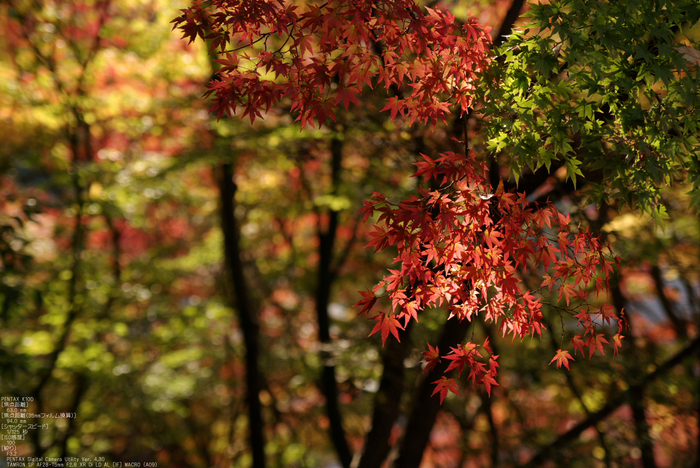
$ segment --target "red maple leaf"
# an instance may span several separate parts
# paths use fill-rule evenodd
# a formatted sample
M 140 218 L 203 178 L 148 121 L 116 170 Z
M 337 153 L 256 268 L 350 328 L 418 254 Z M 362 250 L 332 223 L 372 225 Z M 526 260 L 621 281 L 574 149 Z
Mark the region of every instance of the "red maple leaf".
M 625 337 L 619 333 L 613 336 L 614 354 L 616 356 L 619 350 L 619 349 L 622 345 L 621 339 Z
M 608 343 L 603 334 L 597 334 L 593 339 L 589 348 L 589 360 L 597 349 L 603 356 L 604 354 L 603 344 Z
M 390 116 L 391 120 L 395 120 L 397 114 L 403 115 L 404 113 L 405 106 L 404 102 L 397 97 L 390 97 L 387 104 L 380 110 L 383 111 L 390 110 L 391 112 Z
M 543 281 L 541 285 L 542 286 L 547 286 L 551 292 L 553 286 L 556 284 L 556 280 L 546 273 L 543 277 Z
M 569 351 L 565 350 L 559 349 L 552 360 L 549 362 L 550 366 L 555 360 L 558 368 L 560 368 L 563 364 L 569 371 L 570 369 L 569 364 L 569 360 L 576 360 L 570 355 Z
M 483 378 L 483 383 L 490 398 L 491 391 L 491 387 L 494 385 L 498 385 L 497 380 L 496 382 L 495 376 L 490 373 L 487 373 Z
M 460 345 L 456 348 L 451 348 L 451 353 L 444 357 L 452 361 L 445 371 L 446 373 L 453 369 L 457 368 L 460 376 L 465 366 L 470 367 L 474 360 L 475 349 L 478 345 L 471 343 L 467 343 L 467 345 Z
M 574 347 L 575 353 L 580 350 L 585 357 L 585 353 L 584 349 L 586 345 L 586 343 L 583 339 L 582 335 L 578 335 L 574 336 L 572 339 L 572 344 Z
M 440 403 L 442 404 L 449 391 L 459 396 L 459 388 L 456 383 L 455 379 L 442 376 L 440 380 L 431 383 L 436 384 L 436 387 L 431 395 L 432 396 L 439 392 L 440 396 Z
M 357 105 L 358 103 L 357 96 L 355 95 L 360 94 L 361 90 L 355 87 L 347 88 L 349 87 L 341 87 L 337 92 L 336 99 L 336 103 L 342 104 L 347 111 L 351 102 Z
M 602 319 L 603 323 L 606 324 L 604 323 L 610 324 L 612 319 L 616 319 L 616 315 L 615 310 L 613 306 L 609 304 L 606 304 L 601 307 L 600 312 Z
M 360 291 L 360 293 L 364 298 L 352 306 L 357 307 L 361 306 L 363 307 L 359 314 L 363 314 L 370 311 L 375 304 L 377 300 L 377 298 L 374 292 L 366 291 Z
M 422 354 L 426 357 L 420 362 L 425 362 L 426 364 L 425 368 L 423 369 L 423 373 L 428 372 L 437 366 L 437 364 L 441 361 L 439 353 L 439 347 L 432 347 L 428 342 L 428 351 L 424 351 Z
M 381 330 L 382 344 L 383 347 L 387 338 L 390 333 L 400 342 L 398 331 L 399 329 L 403 330 L 404 328 L 395 317 L 380 312 L 380 314 L 372 319 L 377 321 L 377 323 L 371 332 L 369 336 L 371 336 Z

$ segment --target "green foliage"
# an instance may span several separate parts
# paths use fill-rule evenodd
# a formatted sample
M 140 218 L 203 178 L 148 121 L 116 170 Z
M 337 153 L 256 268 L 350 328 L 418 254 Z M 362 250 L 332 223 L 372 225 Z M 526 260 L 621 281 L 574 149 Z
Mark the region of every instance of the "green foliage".
M 697 24 L 700 19 L 700 6 L 696 1 L 666 2 L 637 1 L 592 3 L 579 0 L 563 0 L 532 5 L 527 26 L 514 34 L 497 50 L 494 65 L 484 81 L 483 109 L 489 119 L 487 127 L 487 149 L 496 154 L 508 148 L 509 164 L 517 178 L 527 169 L 563 167 L 567 178 L 576 183 L 586 172 L 587 192 L 593 202 L 627 204 L 649 213 L 661 224 L 666 217 L 662 202 L 662 188 L 676 182 L 692 184 L 693 205 L 700 203 L 700 178 L 697 172 L 698 158 L 697 123 L 700 119 L 700 94 L 698 61 L 687 53 L 698 50 Z

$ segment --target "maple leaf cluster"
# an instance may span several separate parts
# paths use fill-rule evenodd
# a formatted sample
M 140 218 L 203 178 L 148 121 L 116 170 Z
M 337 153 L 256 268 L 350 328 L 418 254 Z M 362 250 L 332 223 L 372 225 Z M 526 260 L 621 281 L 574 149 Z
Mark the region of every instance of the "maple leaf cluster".
M 523 194 L 507 193 L 491 194 L 485 167 L 471 153 L 469 158 L 449 151 L 434 160 L 424 154 L 415 175 L 439 181 L 439 188 L 434 190 L 418 187 L 419 194 L 395 204 L 380 193 L 374 193 L 361 209 L 366 219 L 379 214 L 369 245 L 379 251 L 394 245 L 398 252 L 395 262 L 401 267 L 392 270 L 372 291 L 363 292 L 362 313 L 368 313 L 377 302 L 377 295 L 385 295 L 391 304 L 391 312 L 378 312 L 374 333 L 381 330 L 383 341 L 391 334 L 398 338 L 398 329 L 405 328 L 410 320 L 418 320 L 420 312 L 428 308 L 445 307 L 452 317 L 472 321 L 478 317 L 497 324 L 501 332 L 521 339 L 540 333 L 543 328 L 539 290 L 556 288 L 568 307 L 572 300 L 585 301 L 591 290 L 602 294 L 615 267 L 616 260 L 607 255 L 608 246 L 588 230 L 572 225 L 570 216 L 562 214 L 551 204 L 533 204 Z M 452 361 L 446 371 L 468 368 L 470 381 L 485 385 L 488 392 L 496 382 L 497 356 L 491 356 L 489 369 L 479 361 L 475 343 L 467 343 L 442 356 L 432 347 L 425 354 L 428 371 L 442 358 Z M 576 315 L 588 338 L 577 335 L 572 342 L 575 350 L 588 349 L 591 355 L 607 342 L 593 318 L 598 315 L 603 318 L 600 325 L 618 321 L 621 332 L 622 324 L 610 306 L 596 307 L 585 305 Z M 521 275 L 529 268 L 540 268 L 545 272 L 538 292 L 522 288 Z M 436 382 L 443 399 L 447 391 L 456 388 L 449 380 Z M 560 351 L 554 360 L 568 368 L 569 351 Z M 617 352 L 620 333 L 614 339 Z M 486 343 L 484 349 L 491 354 Z M 573 315 L 573 308 L 566 310 Z
M 458 374 L 461 375 L 465 367 L 469 370 L 468 380 L 476 383 L 483 384 L 490 397 L 492 385 L 498 385 L 496 380 L 499 364 L 497 363 L 498 355 L 493 355 L 489 346 L 488 337 L 483 345 L 483 349 L 488 353 L 489 368 L 487 369 L 485 364 L 477 360 L 483 357 L 477 349 L 480 346 L 474 343 L 460 344 L 455 348 L 451 348 L 451 352 L 444 357 L 451 361 L 445 371 L 447 373 L 454 369 L 458 369 Z M 441 403 L 443 402 L 446 395 L 445 389 L 449 390 L 453 393 L 458 394 L 456 382 L 452 379 L 442 376 L 440 380 L 433 382 L 437 386 L 433 394 L 440 391 Z M 428 371 L 435 363 L 435 359 L 439 360 L 439 348 L 431 348 L 429 344 L 430 352 L 425 353 L 427 365 L 423 372 Z
M 397 90 L 384 109 L 390 111 L 392 119 L 399 115 L 407 116 L 411 121 L 434 122 L 445 120 L 454 102 L 465 112 L 471 103 L 475 76 L 487 65 L 490 36 L 473 18 L 461 24 L 448 12 L 426 8 L 424 12 L 413 0 L 372 1 L 368 0 L 333 0 L 317 5 L 310 2 L 303 7 L 281 0 L 196 0 L 174 23 L 191 43 L 199 36 L 210 41 L 212 50 L 219 50 L 221 68 L 207 91 L 214 96 L 213 110 L 220 116 L 234 114 L 240 109 L 252 121 L 263 116 L 269 109 L 288 99 L 302 126 L 321 124 L 341 106 L 347 110 L 366 86 L 382 85 Z

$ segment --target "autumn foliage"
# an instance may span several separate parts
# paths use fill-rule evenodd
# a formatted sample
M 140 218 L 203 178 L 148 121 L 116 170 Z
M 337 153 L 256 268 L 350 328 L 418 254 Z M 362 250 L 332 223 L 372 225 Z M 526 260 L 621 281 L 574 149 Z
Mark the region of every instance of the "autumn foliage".
M 302 7 L 283 1 L 221 1 L 205 2 L 198 0 L 173 22 L 191 42 L 198 36 L 210 41 L 212 51 L 219 51 L 222 68 L 208 90 L 214 97 L 213 109 L 219 116 L 236 114 L 239 109 L 253 121 L 278 104 L 289 105 L 304 127 L 317 121 L 321 124 L 341 106 L 347 109 L 367 87 L 383 86 L 387 90 L 397 90 L 385 107 L 393 118 L 399 115 L 408 116 L 411 121 L 432 122 L 445 119 L 450 113 L 450 106 L 456 102 L 464 113 L 471 104 L 474 78 L 487 63 L 489 39 L 488 32 L 473 20 L 460 25 L 449 12 L 430 9 L 422 10 L 411 0 L 374 2 L 368 1 L 331 1 L 320 4 L 309 3 Z
M 461 116 L 473 105 L 474 84 L 479 73 L 489 65 L 490 35 L 472 18 L 461 24 L 448 12 L 429 8 L 422 9 L 412 0 L 393 2 L 333 1 L 301 7 L 282 1 L 196 2 L 173 22 L 190 42 L 200 37 L 210 42 L 211 51 L 219 53 L 221 68 L 209 89 L 217 116 L 238 115 L 254 121 L 274 106 L 290 106 L 303 127 L 335 118 L 336 109 L 358 103 L 356 96 L 380 84 L 389 93 L 384 111 L 389 111 L 392 118 L 437 125 L 456 108 Z M 414 177 L 423 178 L 416 195 L 396 203 L 380 193 L 374 193 L 361 210 L 366 221 L 378 215 L 369 247 L 379 250 L 397 248 L 396 267 L 356 304 L 364 314 L 372 311 L 380 295 L 390 302 L 390 310 L 375 312 L 372 334 L 380 332 L 383 344 L 390 334 L 400 340 L 400 331 L 427 309 L 442 307 L 461 320 L 481 319 L 497 324 L 502 334 L 520 338 L 542 334 L 542 291 L 555 292 L 573 315 L 574 305 L 584 303 L 590 292 L 602 293 L 615 266 L 603 241 L 588 230 L 571 225 L 570 217 L 559 212 L 552 204 L 531 204 L 524 194 L 493 192 L 485 165 L 465 144 L 465 154 L 449 152 L 432 157 L 422 154 Z M 434 347 L 426 355 L 427 371 L 438 358 L 452 361 L 446 371 L 467 369 L 469 380 L 490 390 L 496 382 L 498 356 L 492 355 L 487 344 L 465 343 L 443 355 Z M 575 351 L 604 352 L 605 336 L 599 326 L 611 320 L 610 309 L 583 305 L 576 316 L 585 331 L 571 340 Z M 529 268 L 542 271 L 543 282 L 535 291 L 524 288 L 519 276 Z M 456 380 L 444 376 L 435 389 L 443 401 L 448 390 L 457 393 Z M 569 368 L 570 352 L 559 350 L 553 361 Z M 621 334 L 614 336 L 616 352 Z
M 391 312 L 379 312 L 376 332 L 381 329 L 383 340 L 391 333 L 397 336 L 396 328 L 404 326 L 427 308 L 445 307 L 451 316 L 471 321 L 478 317 L 497 324 L 503 334 L 519 338 L 542 334 L 541 291 L 554 292 L 568 305 L 585 301 L 590 291 L 602 293 L 614 268 L 614 260 L 608 257 L 606 245 L 588 230 L 571 226 L 570 217 L 561 213 L 551 204 L 540 206 L 530 203 L 523 194 L 490 192 L 483 165 L 455 153 L 446 153 L 435 161 L 424 155 L 424 161 L 417 163 L 417 176 L 438 179 L 439 189 L 418 188 L 418 195 L 394 204 L 381 194 L 374 194 L 362 209 L 367 219 L 377 211 L 381 224 L 376 227 L 369 245 L 379 251 L 393 245 L 399 251 L 395 261 L 401 266 L 374 288 L 374 293 L 386 295 L 391 302 Z M 469 380 L 484 384 L 489 394 L 497 372 L 496 356 L 490 355 L 488 343 L 484 344 L 488 366 L 482 361 L 474 343 L 468 343 L 441 357 L 452 361 L 447 370 L 469 368 Z M 585 333 L 574 338 L 575 349 L 603 352 L 604 336 L 598 330 L 597 315 L 601 315 L 607 323 L 611 320 L 609 307 L 597 308 L 584 305 L 577 315 Z M 519 276 L 530 267 L 543 271 L 543 282 L 536 291 L 524 289 Z M 376 298 L 366 292 L 359 304 L 366 313 Z M 425 358 L 428 363 L 437 358 L 436 354 Z

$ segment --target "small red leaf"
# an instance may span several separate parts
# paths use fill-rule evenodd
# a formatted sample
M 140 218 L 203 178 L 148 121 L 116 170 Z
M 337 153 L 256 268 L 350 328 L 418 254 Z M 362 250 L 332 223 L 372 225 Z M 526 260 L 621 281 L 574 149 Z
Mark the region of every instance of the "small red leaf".
M 442 376 L 440 380 L 431 383 L 436 384 L 436 387 L 431 395 L 432 396 L 439 392 L 440 394 L 440 403 L 442 404 L 449 391 L 457 395 L 459 395 L 458 387 L 456 383 L 455 379 L 449 378 Z
M 597 334 L 594 339 L 589 349 L 590 354 L 589 355 L 589 360 L 597 349 L 603 356 L 604 354 L 603 344 L 608 343 L 603 334 Z
M 559 349 L 552 360 L 549 362 L 550 366 L 555 360 L 558 368 L 560 368 L 563 364 L 569 371 L 570 369 L 569 364 L 569 360 L 576 360 L 570 355 L 569 351 Z
M 394 316 L 390 316 L 384 313 L 381 313 L 373 319 L 378 322 L 377 323 L 371 332 L 370 336 L 381 330 L 382 344 L 384 346 L 387 338 L 390 333 L 400 342 L 398 330 L 404 328 Z
M 425 358 L 420 362 L 425 362 L 426 364 L 425 368 L 423 369 L 423 373 L 428 372 L 434 368 L 441 361 L 439 353 L 439 347 L 432 347 L 428 342 L 428 351 L 424 351 L 423 354 Z

